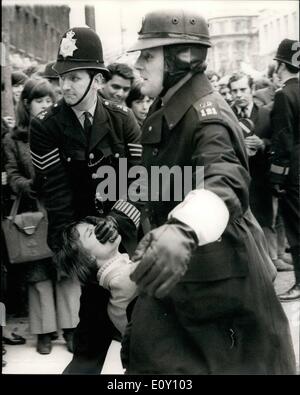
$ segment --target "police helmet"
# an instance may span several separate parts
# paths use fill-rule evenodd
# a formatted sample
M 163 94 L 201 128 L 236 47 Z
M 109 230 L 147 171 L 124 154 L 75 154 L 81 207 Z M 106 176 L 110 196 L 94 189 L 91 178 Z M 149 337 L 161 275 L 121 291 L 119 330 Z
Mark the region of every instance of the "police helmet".
M 297 49 L 300 48 L 300 43 L 295 40 L 287 39 L 283 39 L 285 40 L 282 40 L 278 47 L 277 52 L 274 59 L 280 62 L 285 63 L 296 68 L 296 69 L 300 69 L 299 64 L 297 60 L 297 55 L 295 61 L 293 58 L 296 53 Z
M 99 70 L 105 78 L 109 73 L 104 64 L 103 57 L 102 45 L 99 37 L 94 30 L 88 27 L 75 27 L 65 32 L 60 42 L 56 61 L 52 68 L 60 75 L 75 70 Z
M 208 25 L 205 19 L 194 11 L 174 10 L 159 10 L 148 13 L 143 19 L 141 29 L 139 32 L 138 40 L 132 48 L 130 48 L 128 52 L 138 51 L 144 49 L 177 44 L 197 44 L 210 47 L 211 43 L 209 39 L 209 34 Z

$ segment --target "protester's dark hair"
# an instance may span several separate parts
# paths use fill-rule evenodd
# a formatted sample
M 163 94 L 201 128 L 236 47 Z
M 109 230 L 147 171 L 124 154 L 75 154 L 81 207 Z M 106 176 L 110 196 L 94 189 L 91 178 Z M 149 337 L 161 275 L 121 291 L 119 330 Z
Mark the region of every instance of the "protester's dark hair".
M 117 75 L 125 79 L 129 79 L 132 83 L 134 79 L 134 73 L 132 68 L 125 63 L 113 63 L 107 66 L 107 68 L 110 72 L 110 76 L 105 79 L 108 81 L 113 78 L 114 75 Z
M 234 82 L 235 82 L 245 77 L 247 77 L 248 81 L 248 85 L 251 89 L 253 86 L 254 81 L 253 78 L 251 76 L 243 72 L 237 72 L 233 74 L 232 74 L 228 82 L 228 86 L 230 89 L 231 91 L 231 83 Z
M 52 86 L 46 79 L 39 77 L 35 77 L 37 78 L 32 78 L 27 80 L 22 91 L 19 102 L 18 103 L 16 117 L 16 123 L 18 127 L 23 128 L 28 128 L 30 121 L 30 115 L 29 106 L 32 100 L 44 97 L 45 96 L 50 96 L 54 103 L 55 101 L 55 97 Z
M 55 256 L 56 265 L 60 276 L 66 275 L 74 277 L 78 279 L 83 284 L 88 282 L 96 271 L 96 259 L 89 254 L 83 246 L 80 240 L 80 235 L 76 227 L 82 223 L 89 223 L 88 219 L 77 221 L 75 221 L 66 225 L 61 234 L 61 238 L 60 247 Z
M 127 106 L 130 108 L 131 108 L 133 100 L 134 101 L 139 100 L 143 100 L 145 96 L 145 95 L 142 94 L 141 89 L 141 84 L 135 83 L 131 89 L 128 96 L 125 101 Z

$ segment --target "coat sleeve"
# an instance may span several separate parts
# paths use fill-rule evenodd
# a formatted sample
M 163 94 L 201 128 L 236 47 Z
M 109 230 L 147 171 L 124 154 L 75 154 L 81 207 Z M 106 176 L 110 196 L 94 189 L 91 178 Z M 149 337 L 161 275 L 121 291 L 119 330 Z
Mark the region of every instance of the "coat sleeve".
M 283 90 L 278 90 L 275 95 L 274 106 L 271 113 L 271 122 L 273 133 L 271 143 L 271 151 L 272 159 L 271 157 L 270 179 L 273 184 L 284 184 L 287 175 L 289 171 L 291 155 L 294 143 L 293 126 L 291 123 L 291 119 L 293 119 L 292 109 L 290 105 L 287 97 Z
M 129 254 L 130 254 L 135 250 L 137 235 L 137 231 L 140 225 L 141 217 L 142 203 L 131 200 L 129 195 L 123 198 L 121 198 L 115 203 L 110 214 L 117 220 L 124 244 Z M 128 172 L 135 166 L 139 166 L 141 163 L 142 152 L 141 137 L 141 131 L 131 111 L 130 111 L 124 120 L 123 128 L 126 151 L 126 155 L 128 162 Z M 133 180 L 128 178 L 128 190 Z
M 241 216 L 247 210 L 249 202 L 248 194 L 248 190 L 250 179 L 247 169 L 242 165 L 234 148 L 238 145 L 237 137 L 227 128 L 224 125 L 215 123 L 199 126 L 194 135 L 192 159 L 195 169 L 193 176 L 195 180 L 194 184 L 195 188 L 185 197 L 184 201 L 177 206 L 170 212 L 169 217 L 177 219 L 187 224 L 196 232 L 199 241 L 199 245 L 203 245 L 216 241 L 221 236 L 225 229 L 229 220 Z
M 20 158 L 18 158 L 18 153 L 16 143 L 8 133 L 4 140 L 4 149 L 6 157 L 6 162 L 5 167 L 7 174 L 9 184 L 13 192 L 16 194 L 22 193 L 30 191 L 30 185 L 32 180 L 24 175 L 21 170 L 19 165 L 20 163 Z
M 66 223 L 71 222 L 74 218 L 74 211 L 72 203 L 72 191 L 70 187 L 66 170 L 61 160 L 59 139 L 56 131 L 47 120 L 43 121 L 36 118 L 31 122 L 30 141 L 31 156 L 35 171 L 35 188 L 40 194 L 44 202 L 48 215 L 49 226 L 48 231 L 48 243 L 51 249 L 55 251 L 58 246 L 60 232 Z

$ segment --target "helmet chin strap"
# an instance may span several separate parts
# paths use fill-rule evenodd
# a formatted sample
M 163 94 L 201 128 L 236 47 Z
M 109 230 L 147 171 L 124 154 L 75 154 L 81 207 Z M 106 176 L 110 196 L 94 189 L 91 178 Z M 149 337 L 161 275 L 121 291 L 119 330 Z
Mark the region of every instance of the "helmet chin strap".
M 81 98 L 74 104 L 70 104 L 66 103 L 69 107 L 73 107 L 79 105 L 77 104 L 81 103 L 88 93 L 89 91 L 94 78 L 94 77 L 95 76 L 91 77 L 90 81 L 85 91 L 85 92 Z

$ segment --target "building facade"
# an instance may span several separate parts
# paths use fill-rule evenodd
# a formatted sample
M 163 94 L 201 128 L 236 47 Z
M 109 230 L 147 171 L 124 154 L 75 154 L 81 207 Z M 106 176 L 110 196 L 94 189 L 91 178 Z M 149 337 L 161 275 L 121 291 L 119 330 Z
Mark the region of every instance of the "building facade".
M 58 44 L 61 36 L 69 27 L 69 14 L 70 10 L 68 6 L 40 6 L 36 5 L 32 6 L 27 6 L 16 5 L 12 6 L 2 6 L 2 20 L 5 21 L 9 34 L 9 52 L 12 65 L 18 67 L 19 63 L 24 66 L 33 63 L 44 64 L 55 59 L 57 55 Z
M 255 69 L 259 70 L 260 68 L 258 52 L 259 52 L 258 43 L 258 28 L 257 23 L 258 19 L 258 15 L 235 15 L 233 16 L 229 16 L 210 18 L 209 21 L 209 27 L 212 45 L 212 46 L 208 54 L 208 68 L 217 72 L 221 75 L 229 74 L 241 69 L 241 63 L 251 64 Z
M 286 7 L 279 7 L 276 9 L 265 9 L 260 11 L 258 20 L 259 28 L 259 55 L 262 63 L 267 67 L 268 63 L 272 60 L 276 52 L 278 45 L 283 39 L 287 38 L 295 40 L 299 40 L 299 4 L 292 4 L 292 6 Z

